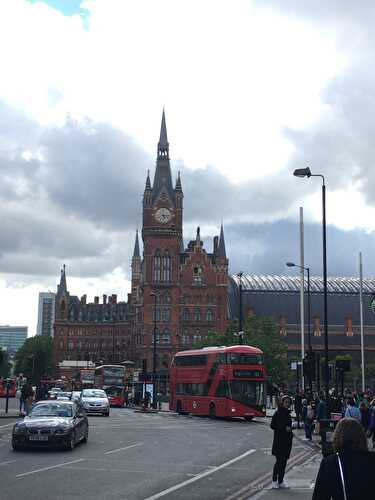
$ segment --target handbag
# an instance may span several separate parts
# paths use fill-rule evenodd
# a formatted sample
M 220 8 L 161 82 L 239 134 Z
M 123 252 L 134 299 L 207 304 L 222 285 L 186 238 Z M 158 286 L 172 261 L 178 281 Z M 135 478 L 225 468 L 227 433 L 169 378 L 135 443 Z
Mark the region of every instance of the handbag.
M 337 453 L 338 464 L 339 466 L 340 474 L 342 485 L 344 497 L 344 500 L 348 500 L 347 494 L 346 491 L 344 476 L 341 462 L 339 454 Z

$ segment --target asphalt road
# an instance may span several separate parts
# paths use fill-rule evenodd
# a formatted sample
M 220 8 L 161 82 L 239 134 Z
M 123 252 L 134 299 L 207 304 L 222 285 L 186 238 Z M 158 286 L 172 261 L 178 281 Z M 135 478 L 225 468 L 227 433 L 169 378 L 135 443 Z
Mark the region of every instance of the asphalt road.
M 205 418 L 182 416 L 167 413 L 151 414 L 138 413 L 128 409 L 112 409 L 110 418 L 97 416 L 89 417 L 90 431 L 88 443 L 78 445 L 73 451 L 45 450 L 11 451 L 10 436 L 13 423 L 9 420 L 0 420 L 0 500 L 81 499 L 98 499 L 155 500 L 162 497 L 167 500 L 198 499 L 233 500 L 242 496 L 237 493 L 251 483 L 255 484 L 265 480 L 264 475 L 272 470 L 274 459 L 270 453 L 272 434 L 267 421 L 247 422 L 240 420 L 212 420 Z M 301 456 L 309 451 L 308 446 L 295 439 L 292 457 Z

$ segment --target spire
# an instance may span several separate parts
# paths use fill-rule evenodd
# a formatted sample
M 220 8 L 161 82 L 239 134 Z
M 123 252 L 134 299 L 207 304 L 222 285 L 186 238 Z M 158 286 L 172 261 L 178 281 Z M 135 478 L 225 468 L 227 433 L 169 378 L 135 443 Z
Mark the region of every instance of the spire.
M 218 252 L 218 257 L 221 257 L 226 258 L 226 254 L 225 243 L 224 235 L 223 224 L 221 223 L 220 235 L 219 239 Z
M 160 136 L 158 146 L 158 156 L 167 157 L 169 156 L 169 145 L 167 137 L 167 131 L 166 127 L 165 112 L 163 107 L 162 121 L 161 124 Z
M 152 191 L 152 202 L 154 202 L 162 190 L 174 203 L 175 199 L 175 194 L 173 189 L 171 171 L 169 159 L 169 145 L 167 139 L 165 112 L 163 111 L 159 143 L 158 144 L 158 150 L 157 161 Z
M 134 245 L 133 259 L 135 258 L 139 258 L 140 256 L 139 242 L 138 233 L 138 228 L 136 232 L 135 247 Z
M 196 241 L 197 245 L 200 245 L 200 228 L 198 225 L 196 235 Z
M 150 171 L 148 170 L 146 181 L 145 190 L 151 190 L 151 186 L 150 177 Z
M 176 181 L 175 190 L 176 191 L 177 191 L 181 192 L 182 190 L 181 180 L 180 175 L 180 171 L 178 171 L 178 176 Z
M 61 274 L 60 283 L 58 286 L 58 293 L 67 293 L 66 274 L 66 267 L 64 263 L 62 270 L 61 268 Z

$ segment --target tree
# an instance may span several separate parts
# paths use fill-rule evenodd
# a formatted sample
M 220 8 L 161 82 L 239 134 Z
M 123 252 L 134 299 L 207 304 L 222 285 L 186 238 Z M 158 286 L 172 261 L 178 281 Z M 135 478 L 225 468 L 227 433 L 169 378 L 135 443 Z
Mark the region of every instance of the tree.
M 261 316 L 252 316 L 247 319 L 243 329 L 244 333 L 243 340 L 244 344 L 260 348 L 264 354 L 264 358 L 268 376 L 268 382 L 276 384 L 285 383 L 289 377 L 287 355 L 287 344 L 280 336 L 277 325 L 271 317 Z M 235 335 L 238 329 L 235 323 L 232 323 L 224 333 L 209 332 L 205 340 L 194 346 L 197 348 L 212 346 L 227 346 L 239 344 L 239 338 Z
M 53 374 L 54 370 L 53 341 L 50 337 L 42 336 L 35 336 L 26 340 L 21 349 L 16 353 L 15 374 L 23 373 L 32 384 L 35 385 L 39 383 L 41 378 L 48 376 Z
M 9 358 L 8 353 L 0 348 L 0 377 L 5 377 L 3 378 L 9 377 L 10 373 L 11 365 L 9 361 Z

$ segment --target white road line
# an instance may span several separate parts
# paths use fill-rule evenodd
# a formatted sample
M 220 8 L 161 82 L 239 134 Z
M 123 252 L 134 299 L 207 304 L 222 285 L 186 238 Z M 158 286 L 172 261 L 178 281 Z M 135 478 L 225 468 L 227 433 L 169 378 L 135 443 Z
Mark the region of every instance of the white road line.
M 136 447 L 141 446 L 145 443 L 141 442 L 139 443 L 135 443 L 135 444 L 124 447 L 106 452 L 103 454 L 111 454 L 115 453 L 128 449 Z
M 16 462 L 15 460 L 11 460 L 11 461 L 0 462 L 0 467 L 6 465 Z
M 5 425 L 1 425 L 0 428 L 0 429 L 14 426 L 15 425 L 14 421 L 13 423 L 10 423 Z
M 68 465 L 70 465 L 76 463 L 82 462 L 84 459 L 81 458 L 76 460 L 59 464 L 31 471 L 16 475 L 17 479 L 18 478 L 26 476 L 37 473 L 42 472 L 56 468 L 62 467 Z
M 224 468 L 238 461 L 255 452 L 255 449 L 251 449 L 241 455 L 234 458 L 224 463 L 209 470 L 207 470 L 199 474 L 194 477 L 160 492 L 152 496 L 145 499 L 146 500 L 155 500 L 175 491 L 182 488 L 187 485 L 195 482 L 202 478 L 212 474 L 219 470 Z

